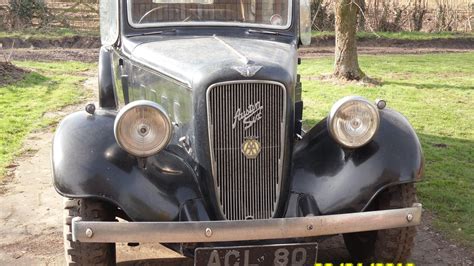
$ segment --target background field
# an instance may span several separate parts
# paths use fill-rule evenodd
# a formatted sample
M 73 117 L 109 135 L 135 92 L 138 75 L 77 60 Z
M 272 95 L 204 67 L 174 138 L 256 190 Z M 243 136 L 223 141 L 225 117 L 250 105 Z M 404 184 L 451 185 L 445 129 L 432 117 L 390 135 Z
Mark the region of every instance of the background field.
M 389 107 L 399 111 L 407 117 L 415 128 L 421 140 L 425 155 L 426 163 L 425 180 L 418 185 L 420 198 L 425 207 L 435 215 L 434 225 L 448 235 L 474 248 L 474 181 L 474 109 L 472 105 L 474 101 L 474 53 L 378 56 L 362 55 L 359 62 L 366 73 L 382 82 L 381 86 L 365 87 L 355 83 L 340 85 L 321 80 L 321 75 L 332 72 L 333 62 L 331 56 L 315 59 L 304 59 L 299 70 L 303 78 L 303 90 L 305 127 L 309 128 L 327 115 L 332 104 L 340 98 L 347 95 L 360 95 L 371 99 L 382 98 L 387 100 Z M 80 89 L 84 71 L 95 68 L 95 64 L 87 64 L 75 62 L 43 62 L 13 62 L 18 66 L 31 70 L 21 82 L 0 87 L 0 173 L 4 171 L 18 151 L 26 135 L 33 130 L 52 124 L 57 120 L 48 119 L 45 113 L 56 110 L 66 105 L 81 101 L 84 92 Z
M 326 116 L 332 104 L 340 98 L 347 95 L 360 95 L 373 100 L 380 98 L 387 100 L 389 108 L 397 110 L 406 116 L 413 125 L 422 142 L 426 163 L 425 179 L 418 186 L 419 195 L 424 206 L 438 218 L 434 222 L 435 226 L 454 238 L 474 247 L 474 179 L 474 110 L 472 106 L 474 99 L 474 53 L 455 54 L 374 56 L 361 56 L 360 61 L 362 69 L 370 76 L 382 81 L 382 86 L 366 87 L 356 84 L 337 85 L 327 81 L 319 80 L 321 75 L 332 71 L 333 61 L 332 57 L 304 60 L 300 69 L 303 82 L 303 91 L 305 127 L 309 128 Z

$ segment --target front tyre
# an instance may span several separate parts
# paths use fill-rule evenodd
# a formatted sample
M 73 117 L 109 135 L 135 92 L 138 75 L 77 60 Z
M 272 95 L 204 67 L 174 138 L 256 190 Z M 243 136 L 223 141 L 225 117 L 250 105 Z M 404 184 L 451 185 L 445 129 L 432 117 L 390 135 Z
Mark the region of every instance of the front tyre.
M 411 255 L 411 251 L 414 245 L 414 238 L 416 234 L 416 227 L 406 227 L 366 232 L 352 233 L 343 235 L 346 246 L 353 260 L 360 262 L 405 263 Z M 416 190 L 413 183 L 409 183 L 391 187 L 381 193 L 371 210 L 382 210 L 411 207 L 416 201 Z
M 73 217 L 80 217 L 85 221 L 115 221 L 114 208 L 107 208 L 107 203 L 89 199 L 65 199 L 64 204 L 64 225 L 63 229 L 65 253 L 66 261 L 67 265 L 115 265 L 116 260 L 115 247 L 115 243 L 81 243 L 77 241 L 75 242 L 72 241 L 72 233 L 71 222 Z

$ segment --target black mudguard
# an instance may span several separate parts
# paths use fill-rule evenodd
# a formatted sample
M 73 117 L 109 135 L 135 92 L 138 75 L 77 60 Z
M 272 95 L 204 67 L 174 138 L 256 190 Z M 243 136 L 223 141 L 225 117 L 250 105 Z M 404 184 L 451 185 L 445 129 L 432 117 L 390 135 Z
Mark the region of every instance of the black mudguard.
M 295 145 L 293 160 L 291 194 L 287 209 L 286 217 L 300 216 L 309 214 L 320 215 L 364 211 L 376 195 L 387 187 L 404 183 L 414 182 L 420 179 L 423 173 L 424 161 L 420 143 L 418 137 L 406 118 L 399 113 L 389 109 L 380 110 L 381 121 L 379 130 L 369 144 L 357 149 L 345 149 L 335 142 L 328 132 L 326 119 L 320 122 L 306 134 L 302 140 Z
M 75 198 L 93 197 L 109 201 L 119 207 L 134 221 L 209 220 L 209 213 L 198 185 L 196 172 L 198 167 L 186 158 L 186 154 L 172 145 L 155 156 L 148 158 L 146 162 L 147 168 L 140 167 L 138 160 L 124 151 L 117 145 L 113 132 L 113 124 L 117 112 L 98 110 L 93 116 L 84 112 L 74 113 L 65 118 L 58 127 L 53 143 L 53 172 L 55 189 L 64 197 Z M 382 110 L 380 129 L 372 141 L 362 148 L 351 150 L 341 148 L 328 133 L 326 119 L 320 122 L 295 145 L 292 168 L 289 199 L 286 210 L 286 217 L 296 217 L 311 214 L 317 215 L 363 211 L 377 195 L 381 191 L 389 186 L 416 181 L 421 177 L 423 170 L 423 157 L 419 141 L 414 131 L 406 119 L 400 114 L 391 110 Z
M 157 155 L 146 159 L 146 169 L 140 166 L 136 158 L 128 154 L 117 145 L 113 131 L 113 126 L 116 112 L 99 110 L 93 115 L 83 112 L 74 113 L 66 117 L 60 124 L 55 135 L 53 143 L 52 160 L 54 183 L 56 189 L 62 196 L 72 198 L 82 198 L 89 197 L 105 199 L 119 207 L 134 221 L 166 221 L 179 220 L 179 216 L 183 213 L 182 207 L 189 201 L 203 197 L 196 182 L 195 173 L 190 165 L 174 152 L 170 150 L 164 150 Z

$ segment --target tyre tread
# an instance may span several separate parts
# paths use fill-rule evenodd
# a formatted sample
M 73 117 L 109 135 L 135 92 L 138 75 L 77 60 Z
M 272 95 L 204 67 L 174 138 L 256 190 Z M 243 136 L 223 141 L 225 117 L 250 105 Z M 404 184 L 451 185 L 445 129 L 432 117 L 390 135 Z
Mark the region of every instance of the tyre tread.
M 344 235 L 344 240 L 351 256 L 355 259 L 367 262 L 398 263 L 404 263 L 410 258 L 411 252 L 414 246 L 414 239 L 416 235 L 416 227 L 406 227 L 383 230 L 365 233 L 365 236 L 370 235 L 371 240 L 371 244 L 364 243 L 359 240 L 362 234 L 358 233 Z M 410 207 L 413 203 L 417 202 L 415 185 L 412 183 L 390 187 L 379 196 L 378 201 L 378 210 Z
M 115 265 L 115 244 L 105 243 L 84 243 L 72 241 L 72 237 L 71 222 L 73 217 L 80 217 L 84 220 L 89 221 L 109 221 L 115 218 L 108 210 L 107 205 L 102 202 L 84 199 L 79 200 L 75 199 L 66 199 L 64 202 L 64 240 L 65 254 L 67 265 Z

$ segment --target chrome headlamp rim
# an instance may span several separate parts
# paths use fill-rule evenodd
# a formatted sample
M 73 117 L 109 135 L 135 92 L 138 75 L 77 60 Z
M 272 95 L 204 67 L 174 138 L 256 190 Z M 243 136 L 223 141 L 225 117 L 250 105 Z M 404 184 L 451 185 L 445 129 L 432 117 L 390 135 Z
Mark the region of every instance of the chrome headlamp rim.
M 357 96 L 351 95 L 353 96 L 346 96 L 340 99 L 333 105 L 331 109 L 327 120 L 328 122 L 328 130 L 333 139 L 339 144 L 347 148 L 357 148 L 361 147 L 365 145 L 371 141 L 378 131 L 380 126 L 380 116 L 379 111 L 375 104 L 374 104 L 367 99 L 361 96 Z M 376 122 L 375 129 L 373 135 L 368 139 L 364 142 L 358 145 L 351 144 L 343 142 L 336 134 L 334 131 L 335 118 L 338 111 L 349 102 L 353 102 L 355 101 L 362 102 L 371 108 L 374 112 L 375 116 L 374 118 Z
M 139 157 L 146 158 L 144 157 L 149 157 L 156 154 L 162 150 L 168 145 L 171 140 L 173 133 L 173 125 L 170 118 L 162 106 L 152 101 L 146 100 L 137 100 L 127 104 L 123 107 L 120 110 L 116 116 L 114 123 L 114 136 L 118 145 L 123 149 L 132 155 Z M 154 149 L 149 151 L 146 153 L 137 153 L 131 150 L 126 148 L 118 136 L 118 128 L 120 125 L 122 119 L 126 113 L 133 109 L 137 107 L 143 107 L 141 106 L 149 107 L 154 109 L 161 113 L 162 117 L 166 122 L 169 129 L 169 133 L 164 140 L 162 145 L 159 146 Z

